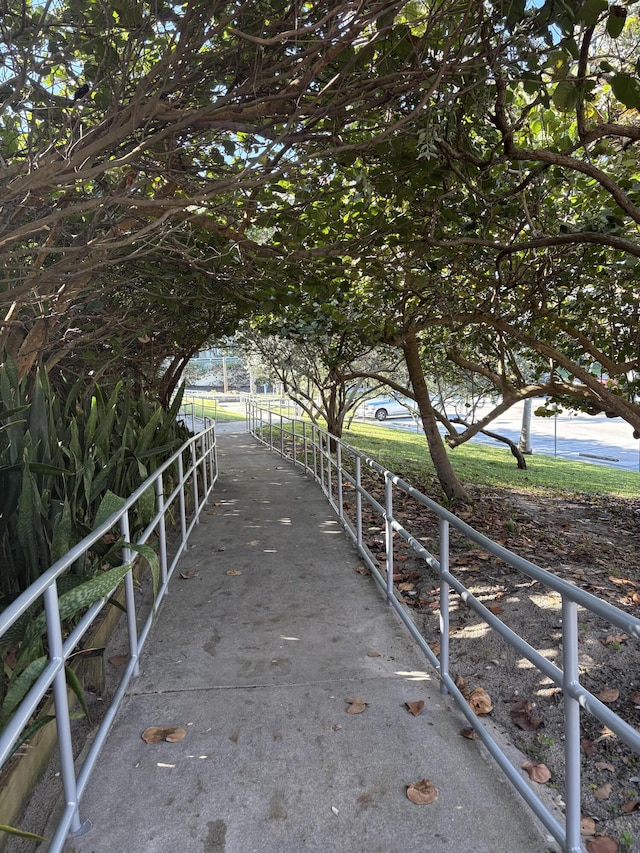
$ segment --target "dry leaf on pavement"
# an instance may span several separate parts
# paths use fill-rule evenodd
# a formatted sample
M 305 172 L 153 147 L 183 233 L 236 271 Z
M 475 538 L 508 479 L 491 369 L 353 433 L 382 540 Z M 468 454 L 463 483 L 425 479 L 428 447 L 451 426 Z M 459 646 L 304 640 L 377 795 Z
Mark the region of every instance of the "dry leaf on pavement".
M 473 727 L 469 726 L 470 727 L 465 727 L 460 730 L 460 734 L 465 738 L 470 739 L 477 740 L 479 737 L 477 733 Z
M 425 704 L 423 700 L 419 700 L 412 702 L 406 702 L 405 704 L 409 711 L 415 716 L 417 716 L 424 710 Z
M 149 744 L 155 744 L 163 740 L 171 743 L 181 741 L 186 735 L 185 729 L 179 726 L 151 726 L 144 730 L 141 736 L 144 741 Z
M 429 780 L 423 779 L 414 783 L 410 783 L 407 787 L 407 797 L 413 804 L 430 804 L 434 802 L 438 799 L 439 792 L 436 786 Z
M 198 572 L 194 571 L 186 571 L 180 573 L 180 578 L 185 579 L 192 579 L 196 577 L 198 577 Z
M 581 835 L 586 836 L 590 836 L 595 835 L 596 827 L 596 823 L 594 819 L 590 817 L 582 817 L 580 824 L 580 831 Z
M 242 575 L 242 571 L 238 570 L 230 570 L 226 572 L 226 575 L 231 576 L 238 576 Z
M 359 714 L 365 711 L 367 706 L 367 701 L 362 698 L 358 697 L 351 697 L 344 700 L 348 703 L 347 713 L 354 715 Z

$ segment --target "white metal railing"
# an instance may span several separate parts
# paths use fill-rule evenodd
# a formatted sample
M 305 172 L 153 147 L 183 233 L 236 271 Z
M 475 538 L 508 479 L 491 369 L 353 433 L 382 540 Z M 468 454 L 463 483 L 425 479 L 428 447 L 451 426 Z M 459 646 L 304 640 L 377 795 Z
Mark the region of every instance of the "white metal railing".
M 52 566 L 33 584 L 0 614 L 0 638 L 39 601 L 43 602 L 48 643 L 48 664 L 21 702 L 0 737 L 0 769 L 4 766 L 21 734 L 44 698 L 53 691 L 65 808 L 49 847 L 49 853 L 60 853 L 68 834 L 82 834 L 91 824 L 80 820 L 79 803 L 119 705 L 131 679 L 139 674 L 139 654 L 151 628 L 156 608 L 164 596 L 178 560 L 187 547 L 187 540 L 205 505 L 218 476 L 218 469 L 215 424 L 210 423 L 160 466 L 114 513 Z M 91 605 L 69 635 L 65 636 L 60 620 L 58 602 L 58 582 L 71 566 L 117 525 L 124 542 L 122 558 L 129 651 L 129 661 L 109 708 L 98 729 L 79 772 L 74 768 L 70 715 L 64 666 L 115 590 Z M 138 632 L 133 570 L 135 560 L 135 549 L 153 541 L 159 559 L 159 580 L 154 606 Z M 130 515 L 150 487 L 155 495 L 154 517 L 134 542 L 130 542 Z M 167 513 L 179 515 L 179 540 L 169 548 L 167 542 Z M 169 481 L 173 487 L 169 494 L 164 494 Z
M 580 728 L 581 708 L 598 719 L 635 751 L 640 753 L 640 732 L 599 700 L 581 684 L 578 663 L 578 607 L 584 608 L 636 640 L 640 640 L 640 620 L 555 576 L 486 537 L 366 455 L 314 425 L 249 403 L 247 410 L 248 430 L 260 441 L 301 467 L 319 483 L 378 584 L 439 676 L 443 693 L 451 693 L 469 722 L 506 776 L 566 853 L 581 853 L 580 828 L 581 813 Z M 449 624 L 450 594 L 452 590 L 486 623 L 562 690 L 564 706 L 565 796 L 565 818 L 563 826 L 511 762 L 467 702 L 449 672 Z M 451 528 L 512 568 L 559 594 L 562 602 L 562 667 L 556 666 L 483 605 L 452 571 L 449 560 L 450 552 L 449 534 Z M 440 578 L 440 655 L 436 655 L 418 630 L 409 612 L 397 596 L 393 581 L 394 567 L 393 538 L 395 533 L 406 542 Z M 438 558 L 429 552 L 394 515 L 394 493 L 396 489 L 439 518 Z M 363 540 L 363 501 L 373 508 L 385 523 L 385 560 L 382 568 Z M 376 499 L 362 484 L 363 465 L 375 473 L 384 492 L 384 504 Z M 344 482 L 355 488 L 355 510 L 351 519 L 343 498 Z

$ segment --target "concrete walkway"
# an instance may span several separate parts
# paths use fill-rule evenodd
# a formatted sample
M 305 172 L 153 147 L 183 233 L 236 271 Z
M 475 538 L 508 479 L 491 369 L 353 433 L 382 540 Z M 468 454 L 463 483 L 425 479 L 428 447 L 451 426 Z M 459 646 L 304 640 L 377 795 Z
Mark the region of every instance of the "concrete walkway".
M 142 673 L 125 698 L 81 805 L 81 814 L 94 824 L 86 836 L 69 840 L 68 851 L 79 853 L 419 853 L 541 853 L 550 849 L 523 804 L 476 742 L 460 737 L 463 718 L 440 692 L 427 664 L 371 579 L 356 572 L 361 561 L 314 482 L 231 426 L 221 425 L 219 437 L 221 474 L 210 511 L 195 532 L 178 570 L 198 575 L 185 579 L 175 576 L 141 660 Z M 181 742 L 147 745 L 140 734 L 151 725 L 182 725 L 188 734 Z M 406 784 L 427 778 L 440 790 L 436 803 L 414 806 L 406 797 Z M 348 715 L 346 698 L 361 697 L 368 703 L 364 713 Z M 421 715 L 413 717 L 404 704 L 421 699 L 426 705 Z

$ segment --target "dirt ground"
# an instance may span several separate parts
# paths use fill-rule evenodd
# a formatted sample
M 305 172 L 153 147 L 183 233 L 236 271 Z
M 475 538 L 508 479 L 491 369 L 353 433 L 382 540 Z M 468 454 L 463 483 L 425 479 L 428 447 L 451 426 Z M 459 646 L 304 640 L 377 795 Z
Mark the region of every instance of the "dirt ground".
M 469 524 L 512 551 L 632 615 L 640 617 L 640 501 L 585 495 L 536 497 L 528 493 L 474 489 L 472 505 L 456 513 Z M 510 740 L 536 765 L 545 765 L 550 775 L 545 783 L 558 807 L 564 806 L 563 691 L 519 654 L 453 593 L 450 611 L 450 670 L 465 696 L 480 687 L 481 705 L 490 702 L 490 718 L 505 730 Z M 640 852 L 640 756 L 620 741 L 606 726 L 582 711 L 582 806 L 584 841 L 590 853 Z M 451 570 L 488 609 L 552 662 L 562 667 L 562 625 L 560 596 L 514 570 L 451 531 Z M 638 641 L 579 608 L 579 662 L 582 684 L 634 727 L 640 729 L 640 662 Z M 439 584 L 435 574 L 398 535 L 394 541 L 394 579 L 424 636 L 438 654 L 439 614 Z M 411 501 L 398 499 L 396 491 L 394 514 L 416 539 L 437 557 L 437 522 Z M 384 562 L 384 534 L 379 517 L 367 509 L 366 542 Z M 429 495 L 429 484 L 413 484 Z

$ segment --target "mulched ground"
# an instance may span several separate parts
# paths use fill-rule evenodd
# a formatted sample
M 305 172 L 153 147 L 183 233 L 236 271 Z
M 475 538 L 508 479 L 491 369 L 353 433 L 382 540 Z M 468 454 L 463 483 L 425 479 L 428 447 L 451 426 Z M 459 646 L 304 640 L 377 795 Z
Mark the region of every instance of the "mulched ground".
M 640 501 L 590 495 L 533 495 L 527 492 L 473 488 L 473 504 L 456 512 L 470 525 L 512 551 L 640 619 Z M 545 784 L 557 806 L 564 806 L 563 691 L 525 660 L 454 594 L 450 609 L 450 669 L 465 695 L 474 693 L 492 706 L 489 716 L 534 765 L 543 765 L 550 773 Z M 590 853 L 640 852 L 640 757 L 590 714 L 582 713 L 582 810 L 586 845 Z M 485 606 L 551 661 L 562 667 L 562 634 L 560 596 L 484 552 L 452 531 L 450 568 Z M 630 724 L 640 730 L 640 662 L 638 641 L 580 608 L 579 613 L 579 660 L 582 684 Z M 394 541 L 394 579 L 422 632 L 437 653 L 439 625 L 439 584 L 435 574 L 398 535 Z M 415 503 L 395 493 L 394 514 L 420 543 L 437 556 L 438 521 Z M 365 509 L 366 543 L 384 566 L 384 531 L 380 517 Z M 413 484 L 422 492 L 436 496 L 439 492 L 433 483 Z M 368 485 L 382 503 L 382 492 L 372 477 Z M 347 490 L 347 501 L 353 503 L 353 493 Z

